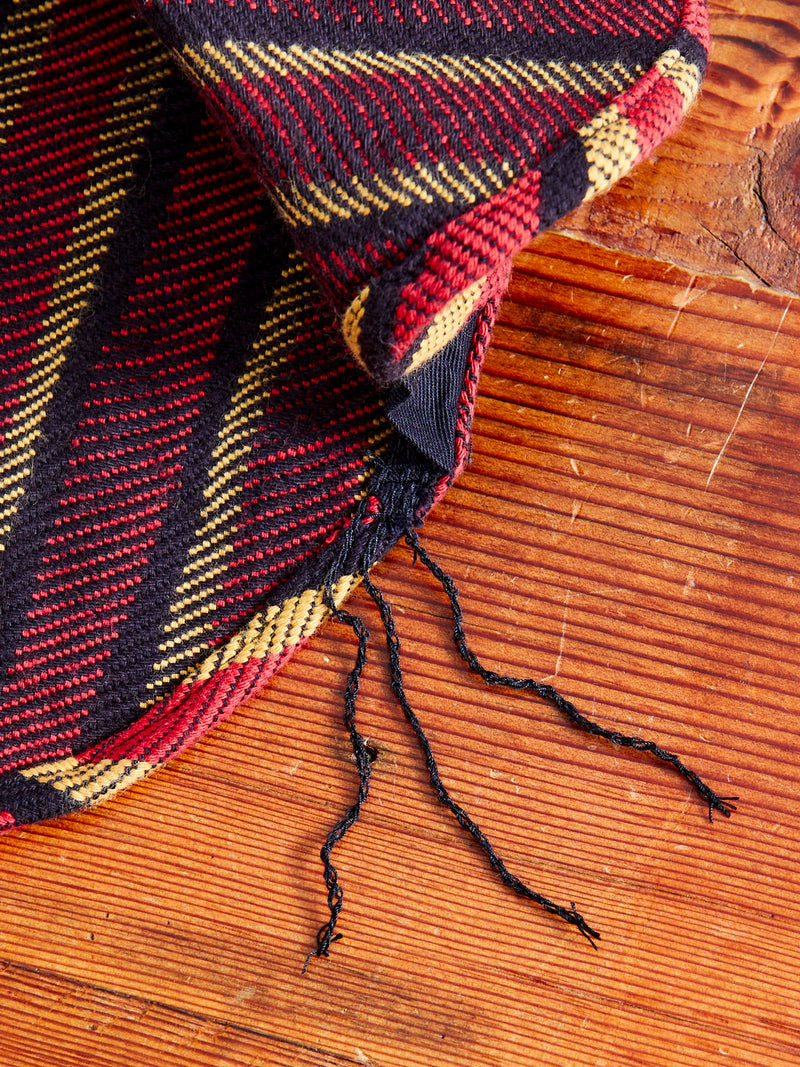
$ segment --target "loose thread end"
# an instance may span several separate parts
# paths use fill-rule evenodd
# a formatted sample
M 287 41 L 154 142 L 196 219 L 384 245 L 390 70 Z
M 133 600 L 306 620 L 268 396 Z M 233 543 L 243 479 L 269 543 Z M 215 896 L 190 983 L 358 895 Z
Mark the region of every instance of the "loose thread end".
M 469 833 L 485 854 L 491 868 L 509 888 L 575 927 L 597 951 L 596 941 L 601 936 L 590 927 L 573 903 L 570 909 L 557 904 L 533 890 L 508 870 L 502 858 L 498 855 L 489 839 L 464 808 L 453 799 L 443 782 L 427 736 L 405 693 L 400 655 L 401 649 L 391 606 L 369 576 L 364 575 L 364 587 L 378 608 L 385 630 L 389 660 L 390 684 L 400 707 L 416 738 L 424 757 L 431 785 L 438 801 L 452 813 L 463 830 Z
M 597 941 L 601 940 L 601 935 L 589 925 L 582 915 L 578 912 L 575 902 L 571 901 L 571 910 L 564 909 L 562 916 L 568 924 L 575 926 L 578 931 L 589 943 L 595 951 L 599 951 Z
M 713 824 L 714 820 L 713 814 L 714 810 L 718 811 L 728 819 L 737 809 L 737 805 L 733 802 L 739 800 L 739 796 L 722 797 L 713 792 L 706 798 L 708 802 L 709 808 L 708 814 L 709 822 Z
M 321 927 L 317 935 L 317 947 L 313 949 L 306 955 L 304 964 L 302 968 L 301 974 L 305 976 L 309 963 L 312 958 L 328 958 L 330 953 L 330 948 L 333 943 L 342 939 L 343 935 L 340 933 L 333 933 L 331 923 L 329 921 Z
M 343 893 L 336 868 L 331 860 L 331 853 L 359 818 L 368 796 L 372 762 L 365 742 L 356 725 L 356 704 L 361 678 L 367 659 L 369 633 L 362 619 L 335 605 L 329 581 L 325 582 L 323 598 L 334 619 L 350 627 L 357 639 L 358 647 L 355 663 L 348 676 L 344 697 L 344 724 L 349 734 L 358 776 L 358 793 L 355 801 L 330 831 L 320 852 L 328 894 L 329 920 L 317 931 L 317 947 L 307 955 L 302 971 L 305 975 L 311 956 L 327 958 L 332 944 L 342 937 L 335 929 L 343 903 Z

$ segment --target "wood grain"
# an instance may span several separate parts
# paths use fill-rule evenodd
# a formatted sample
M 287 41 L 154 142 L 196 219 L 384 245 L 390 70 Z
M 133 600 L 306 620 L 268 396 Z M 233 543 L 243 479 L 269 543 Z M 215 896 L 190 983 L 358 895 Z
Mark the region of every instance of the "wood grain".
M 564 232 L 695 269 L 740 278 L 753 284 L 796 293 L 800 284 L 800 21 L 795 0 L 768 0 L 756 6 L 751 0 L 716 0 L 711 4 L 712 62 L 699 103 L 679 133 L 659 147 L 654 157 L 611 191 L 564 219 L 559 228 Z
M 328 960 L 301 967 L 326 912 L 318 850 L 328 830 L 355 795 L 355 773 L 341 721 L 341 693 L 354 656 L 352 633 L 332 624 L 256 699 L 176 763 L 99 810 L 2 839 L 0 1066 L 21 1067 L 127 1064 L 334 1067 L 793 1064 L 800 1059 L 797 680 L 800 604 L 800 306 L 792 232 L 780 249 L 753 213 L 752 159 L 781 172 L 784 203 L 793 197 L 791 139 L 797 117 L 797 7 L 769 2 L 714 6 L 715 58 L 707 95 L 679 138 L 623 187 L 520 255 L 483 375 L 470 468 L 425 526 L 424 543 L 459 583 L 470 637 L 486 665 L 550 680 L 603 724 L 651 737 L 680 754 L 722 794 L 739 794 L 739 812 L 712 825 L 685 781 L 653 760 L 584 736 L 533 697 L 487 687 L 465 670 L 453 649 L 446 601 L 433 579 L 399 546 L 373 574 L 398 616 L 407 692 L 428 730 L 446 782 L 495 842 L 513 871 L 561 903 L 574 901 L 603 937 L 596 954 L 575 932 L 504 889 L 430 791 L 420 756 L 389 691 L 379 620 L 363 591 L 350 601 L 374 633 L 359 707 L 361 726 L 377 750 L 370 803 L 336 856 L 346 894 L 339 942 Z

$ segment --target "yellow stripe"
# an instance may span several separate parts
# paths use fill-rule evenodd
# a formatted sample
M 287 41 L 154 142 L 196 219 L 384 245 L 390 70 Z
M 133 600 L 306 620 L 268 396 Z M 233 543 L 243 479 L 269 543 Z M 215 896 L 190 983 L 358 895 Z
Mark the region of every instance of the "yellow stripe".
M 104 759 L 92 764 L 79 764 L 75 756 L 44 764 L 20 771 L 22 776 L 50 786 L 60 792 L 65 793 L 75 802 L 85 804 L 95 800 L 108 799 L 117 792 L 142 779 L 152 772 L 156 767 L 142 761 Z
M 670 78 L 684 98 L 684 108 L 688 108 L 694 100 L 698 94 L 702 77 L 700 70 L 696 65 L 687 61 L 677 49 L 670 49 L 659 57 L 655 65 L 660 72 Z
M 479 279 L 457 294 L 437 313 L 432 317 L 419 343 L 408 367 L 403 373 L 408 374 L 417 369 L 434 356 L 460 332 L 474 310 L 485 283 L 485 277 Z M 349 349 L 359 365 L 365 366 L 360 345 L 360 325 L 365 313 L 367 300 L 370 293 L 369 287 L 365 287 L 348 307 L 343 320 L 342 330 Z
M 43 48 L 47 43 L 55 21 L 53 11 L 61 5 L 61 0 L 44 0 L 33 8 L 18 3 L 12 11 L 0 36 L 0 55 L 2 55 L 7 76 L 4 84 L 0 84 L 0 143 L 6 143 L 5 132 L 13 125 L 26 97 L 30 81 L 37 73 Z
M 180 57 L 185 67 L 193 76 L 198 81 L 202 84 L 206 84 L 210 82 L 214 84 L 219 84 L 222 80 L 219 74 L 208 64 L 204 58 L 200 55 L 189 45 L 185 45 L 182 53 Z
M 610 188 L 631 169 L 641 154 L 637 127 L 621 114 L 617 105 L 613 102 L 578 132 L 584 146 L 588 164 L 589 189 L 583 199 L 587 200 Z M 683 97 L 685 110 L 691 105 L 699 90 L 702 76 L 698 67 L 684 58 L 678 50 L 673 48 L 666 51 L 656 60 L 654 67 L 662 76 L 670 79 Z M 616 70 L 627 79 L 628 74 L 616 63 Z M 637 77 L 643 73 L 637 69 Z
M 590 90 L 606 95 L 622 93 L 645 73 L 637 66 L 628 70 L 620 63 L 537 62 L 532 60 L 405 53 L 324 51 L 295 44 L 285 50 L 274 44 L 225 42 L 225 54 L 209 42 L 202 47 L 227 74 L 241 81 L 243 67 L 257 78 L 266 77 L 267 69 L 281 77 L 293 71 L 306 76 L 312 70 L 324 78 L 336 73 L 348 76 L 356 71 L 373 77 L 377 71 L 389 79 L 402 73 L 416 78 L 421 73 L 455 82 L 468 79 L 478 88 L 487 84 L 496 88 L 574 94 Z M 333 181 L 274 191 L 280 212 L 292 227 L 330 224 L 335 218 L 350 219 L 357 215 L 366 216 L 420 203 L 446 202 L 453 211 L 462 210 L 505 189 L 523 173 L 526 166 L 503 161 L 498 171 L 482 160 L 447 165 L 443 160 L 430 168 L 419 162 L 410 171 L 396 166 L 387 176 L 351 177 L 348 183 Z M 578 132 L 589 154 L 590 197 L 614 184 L 635 163 L 633 127 L 612 104 Z M 657 59 L 656 68 L 672 79 L 688 104 L 694 99 L 700 84 L 700 72 L 673 48 Z M 357 322 L 349 311 L 347 320 L 349 345 L 358 359 Z M 220 76 L 201 57 L 187 49 L 205 77 L 219 82 Z
M 579 136 L 583 143 L 588 165 L 589 189 L 585 195 L 585 200 L 607 190 L 632 168 L 641 152 L 635 127 L 628 119 L 621 115 L 616 104 L 612 104 L 579 131 Z
M 220 67 L 232 76 L 235 80 L 240 82 L 244 80 L 244 76 L 214 45 L 209 42 L 204 42 L 203 49 L 209 55 L 216 60 Z
M 252 55 L 248 56 L 239 45 L 232 41 L 228 41 L 225 46 L 241 63 L 260 79 L 267 77 L 267 67 L 280 76 L 285 76 L 288 72 L 288 66 L 280 62 L 254 42 L 247 43 L 247 47 Z M 371 209 L 357 198 L 350 195 L 344 187 L 338 185 L 331 187 L 334 196 L 327 196 L 322 189 L 318 189 L 317 195 L 324 207 L 333 215 L 349 219 L 353 213 L 369 214 Z M 292 64 L 301 74 L 307 75 L 309 69 L 296 61 Z M 338 197 L 342 203 L 337 203 L 334 197 Z M 286 54 L 289 59 L 295 58 Z
M 342 329 L 345 341 L 350 351 L 360 366 L 365 367 L 361 354 L 360 335 L 361 323 L 365 314 L 366 304 L 370 294 L 370 289 L 367 285 L 361 290 L 348 307 L 343 318 Z
M 301 257 L 295 252 L 264 311 L 262 324 L 222 422 L 203 492 L 206 502 L 188 554 L 159 650 L 162 656 L 153 666 L 155 678 L 148 687 L 154 695 L 178 681 L 191 677 L 192 664 L 207 653 L 209 635 L 214 631 L 218 599 L 224 594 L 224 579 L 235 551 L 234 543 L 241 506 L 240 499 L 248 472 L 253 443 L 263 420 L 264 396 L 275 373 L 288 358 L 298 333 L 306 327 L 308 309 L 317 299 L 317 290 Z M 367 444 L 371 452 L 381 453 L 392 430 L 381 418 Z M 371 476 L 371 468 L 365 465 L 359 479 L 364 485 Z M 366 490 L 361 488 L 354 496 L 359 500 Z
M 297 645 L 312 635 L 329 613 L 323 602 L 323 589 L 310 589 L 301 594 L 258 614 L 221 649 L 209 655 L 199 667 L 183 679 L 188 685 L 209 681 L 218 671 L 235 664 L 244 664 L 252 660 L 276 656 Z M 94 763 L 80 764 L 74 756 L 21 770 L 21 775 L 66 794 L 75 803 L 86 804 L 106 799 L 150 774 L 156 766 L 143 761 L 101 759 Z M 352 575 L 341 577 L 332 590 L 334 602 L 339 607 L 360 580 Z
M 276 657 L 310 637 L 318 628 L 329 613 L 323 602 L 323 590 L 319 588 L 309 590 L 257 614 L 220 649 L 206 655 L 205 659 L 193 669 L 187 669 L 186 660 L 208 651 L 206 642 L 184 648 L 155 665 L 158 670 L 171 672 L 168 677 L 149 684 L 147 688 L 154 692 L 163 689 L 165 684 L 179 682 L 190 685 L 209 680 L 215 673 L 234 664 L 244 664 L 253 659 L 264 659 L 271 656 Z M 332 589 L 334 602 L 339 607 L 361 579 L 351 574 L 341 578 Z M 141 706 L 148 709 L 159 698 L 155 697 Z
M 69 246 L 53 288 L 27 382 L 14 411 L 13 422 L 0 446 L 0 551 L 4 550 L 26 479 L 30 476 L 38 438 L 76 327 L 88 305 L 97 274 L 133 174 L 133 165 L 143 146 L 149 119 L 158 104 L 158 88 L 169 72 L 168 61 L 160 57 L 143 30 L 142 44 L 138 47 L 124 87 L 112 108 L 91 168 Z
M 477 160 L 474 174 L 463 161 L 454 168 L 442 161 L 429 168 L 418 162 L 410 173 L 396 166 L 387 176 L 371 175 L 367 179 L 353 174 L 348 184 L 332 181 L 323 185 L 311 182 L 304 185 L 302 190 L 293 186 L 290 190 L 276 189 L 274 195 L 282 215 L 293 226 L 328 225 L 334 218 L 351 219 L 355 215 L 369 216 L 375 212 L 385 212 L 397 206 L 408 207 L 419 201 L 430 204 L 438 199 L 463 209 L 505 187 L 515 176 L 507 163 L 501 169 L 507 172 L 501 177 L 487 163 Z M 204 43 L 204 50 L 221 68 L 239 80 L 243 78 L 242 67 L 258 78 L 267 77 L 267 68 L 279 76 L 293 69 L 301 73 L 313 69 L 324 75 L 334 69 L 369 69 L 358 54 L 348 65 L 338 61 L 339 52 L 328 56 L 316 49 L 305 51 L 298 45 L 285 52 L 272 43 L 266 49 L 253 42 L 244 45 L 228 40 L 224 46 L 227 56 L 211 43 Z M 190 48 L 183 50 L 205 77 L 219 82 L 222 78 Z M 378 68 L 383 62 L 381 57 L 369 57 Z
M 405 74 L 415 78 L 422 74 L 455 82 L 468 79 L 478 88 L 485 84 L 521 91 L 584 92 L 587 88 L 606 94 L 623 91 L 640 75 L 617 64 L 541 63 L 523 60 L 443 56 L 403 52 L 396 54 L 330 51 L 293 45 L 286 50 L 273 43 L 263 46 L 255 42 L 238 43 L 229 39 L 221 49 L 208 42 L 203 47 L 207 56 L 226 72 L 241 81 L 244 70 L 257 79 L 294 73 L 307 77 L 312 71 L 324 78 L 336 73 L 348 76 L 357 71 L 373 78 L 377 72 L 389 79 Z M 427 167 L 420 161 L 410 170 L 397 166 L 388 175 L 352 176 L 348 181 L 310 182 L 301 188 L 277 189 L 274 194 L 281 214 L 292 227 L 327 225 L 337 218 L 346 220 L 420 203 L 446 202 L 453 212 L 465 209 L 507 187 L 522 174 L 526 166 L 506 160 L 496 169 L 483 159 L 452 164 L 442 161 Z M 219 82 L 221 76 L 192 51 L 191 55 L 206 77 Z
M 314 633 L 329 613 L 323 602 L 323 589 L 308 589 L 299 596 L 289 598 L 281 604 L 259 613 L 228 643 L 224 650 L 210 655 L 198 669 L 186 679 L 191 683 L 205 681 L 218 671 L 233 664 L 245 664 L 253 658 L 262 659 L 272 656 L 276 657 L 289 648 L 295 647 Z M 361 579 L 353 575 L 346 575 L 339 579 L 332 591 L 337 608 L 345 601 Z
M 587 69 L 575 64 L 570 64 L 570 70 L 575 70 L 576 67 L 589 86 L 596 91 L 605 95 L 612 89 L 619 95 L 644 75 L 644 70 L 636 64 L 630 71 L 616 62 L 609 67 L 604 67 L 593 61 Z
M 195 532 L 194 542 L 183 570 L 183 580 L 176 588 L 177 598 L 170 608 L 172 618 L 166 628 L 166 634 L 182 630 L 188 621 L 215 609 L 216 598 L 222 591 L 221 577 L 225 572 L 234 549 L 230 540 L 240 508 L 236 502 L 241 492 L 241 482 L 247 472 L 253 441 L 261 423 L 265 393 L 276 370 L 287 358 L 293 342 L 305 321 L 308 302 L 315 299 L 312 281 L 296 253 L 265 310 L 262 324 L 253 346 L 253 351 L 239 380 L 222 424 L 204 490 L 206 504 L 201 512 L 202 524 Z M 163 665 L 156 664 L 155 670 L 163 670 Z
M 460 292 L 445 305 L 431 320 L 407 369 L 403 374 L 408 374 L 417 369 L 438 353 L 459 333 L 470 317 L 483 290 L 486 278 L 481 278 Z

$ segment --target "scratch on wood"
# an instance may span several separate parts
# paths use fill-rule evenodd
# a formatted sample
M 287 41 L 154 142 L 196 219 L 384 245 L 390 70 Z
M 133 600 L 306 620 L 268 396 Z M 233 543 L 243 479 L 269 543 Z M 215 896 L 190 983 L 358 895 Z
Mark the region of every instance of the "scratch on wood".
M 771 342 L 769 348 L 749 385 L 730 431 L 723 445 L 712 466 L 704 489 L 707 490 L 718 466 L 727 448 L 735 433 L 744 410 L 753 389 L 771 354 L 781 330 L 792 301 L 790 300 L 785 308 Z
M 355 1061 L 364 1067 L 379 1067 L 374 1060 L 373 1060 L 359 1048 L 357 1047 L 354 1049 Z
M 562 660 L 565 644 L 569 601 L 571 593 L 567 592 L 565 599 L 559 650 L 554 674 L 558 676 Z
M 674 301 L 677 309 L 666 335 L 666 340 L 670 340 L 679 319 L 684 310 L 693 302 L 707 291 L 701 289 L 693 292 L 694 286 L 697 280 L 697 275 L 693 274 L 683 294 Z
M 566 643 L 566 612 L 570 610 L 570 600 L 572 593 L 568 591 L 564 597 L 564 613 L 561 622 L 561 639 L 558 649 L 558 655 L 556 658 L 556 668 L 553 673 L 549 674 L 539 681 L 548 682 L 552 679 L 558 678 L 558 673 L 561 669 L 561 662 L 564 652 L 564 647 Z

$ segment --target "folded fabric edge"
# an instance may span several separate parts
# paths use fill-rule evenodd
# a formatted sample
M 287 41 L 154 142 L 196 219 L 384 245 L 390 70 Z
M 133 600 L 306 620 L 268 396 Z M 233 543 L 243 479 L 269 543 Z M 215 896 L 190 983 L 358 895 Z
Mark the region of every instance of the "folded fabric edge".
M 199 28 L 208 21 L 202 12 L 179 18 L 147 0 L 139 0 L 140 10 L 169 45 L 262 183 L 267 187 L 294 240 L 339 315 L 344 339 L 355 360 L 382 386 L 412 374 L 437 356 L 490 296 L 503 294 L 512 257 L 534 236 L 581 203 L 612 186 L 674 130 L 696 96 L 704 73 L 709 43 L 707 12 L 703 0 L 687 0 L 668 38 L 658 43 L 659 55 L 643 58 L 642 66 L 618 67 L 612 55 L 578 68 L 591 83 L 598 71 L 605 71 L 601 96 L 606 102 L 537 161 L 502 167 L 485 186 L 480 177 L 487 161 L 476 159 L 472 184 L 484 191 L 456 196 L 448 209 L 442 200 L 434 214 L 423 212 L 419 204 L 438 197 L 436 175 L 398 173 L 389 185 L 378 175 L 303 181 L 273 173 L 258 161 L 265 152 L 277 167 L 275 151 L 289 133 L 269 120 L 271 103 L 259 95 L 258 73 L 286 66 L 295 77 L 307 67 L 318 81 L 328 70 L 322 52 L 278 45 L 274 55 L 255 27 L 267 32 L 268 20 L 247 28 L 246 14 L 228 13 L 234 20 L 219 39 L 206 40 Z M 329 246 L 347 248 L 359 216 L 374 220 L 383 211 L 377 232 L 403 247 L 401 259 L 375 260 L 373 276 L 331 284 Z M 332 51 L 331 70 L 360 69 L 371 54 Z M 384 75 L 392 56 L 374 57 Z M 246 40 L 232 34 L 241 16 Z M 468 56 L 476 71 L 480 75 L 480 56 Z
M 536 166 L 515 178 L 505 189 L 434 230 L 416 252 L 365 286 L 348 307 L 341 320 L 344 339 L 355 360 L 383 386 L 415 372 L 440 353 L 490 295 L 504 296 L 512 259 L 530 240 L 576 207 L 613 187 L 677 128 L 698 96 L 706 66 L 709 40 L 705 5 L 689 0 L 682 27 L 646 73 L 616 97 L 601 112 Z M 392 337 L 390 360 L 385 360 L 386 337 Z

